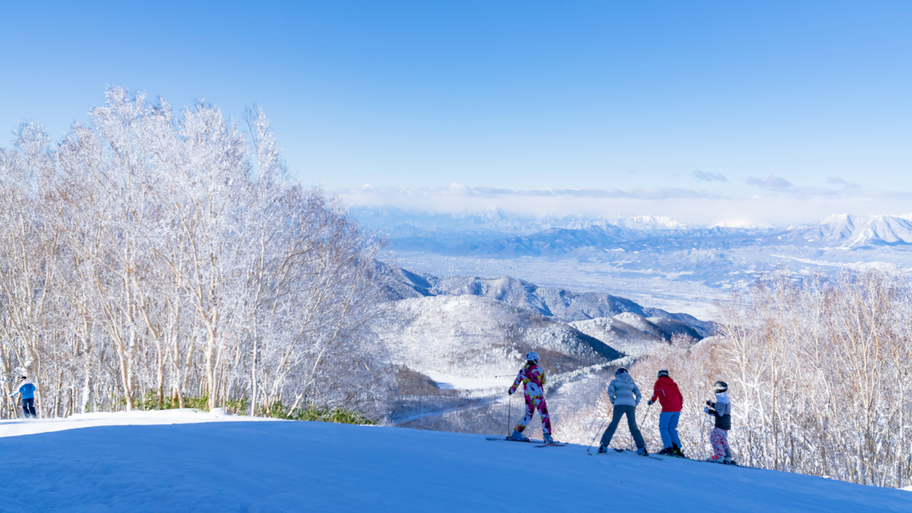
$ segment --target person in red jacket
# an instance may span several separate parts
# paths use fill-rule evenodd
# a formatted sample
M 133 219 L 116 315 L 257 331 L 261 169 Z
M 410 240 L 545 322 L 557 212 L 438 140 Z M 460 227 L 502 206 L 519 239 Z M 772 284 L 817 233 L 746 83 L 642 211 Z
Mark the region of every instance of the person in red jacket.
M 661 369 L 658 373 L 658 378 L 654 386 L 654 394 L 647 404 L 651 406 L 657 400 L 662 404 L 662 410 L 659 420 L 659 428 L 664 448 L 659 454 L 684 457 L 677 429 L 679 418 L 683 403 L 683 397 L 676 384 L 670 377 L 667 369 Z

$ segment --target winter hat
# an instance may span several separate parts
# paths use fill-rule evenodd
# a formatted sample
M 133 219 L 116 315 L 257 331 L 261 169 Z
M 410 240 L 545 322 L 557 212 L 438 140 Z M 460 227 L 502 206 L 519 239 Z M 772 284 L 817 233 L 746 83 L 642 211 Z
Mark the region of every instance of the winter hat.
M 718 381 L 714 383 L 714 391 L 717 393 L 722 393 L 727 391 L 728 387 L 727 383 L 726 383 L 722 381 Z
M 29 379 L 25 376 L 22 376 L 21 375 L 20 380 L 26 380 Z
M 615 373 L 616 376 L 620 376 L 622 374 L 627 373 L 627 369 L 623 367 L 621 367 L 617 369 Z
M 532 351 L 528 353 L 527 352 L 526 359 L 528 361 L 537 362 L 539 361 L 539 357 L 538 353 Z
M 669 374 L 668 370 L 663 368 L 658 371 L 658 377 L 667 376 L 669 376 Z

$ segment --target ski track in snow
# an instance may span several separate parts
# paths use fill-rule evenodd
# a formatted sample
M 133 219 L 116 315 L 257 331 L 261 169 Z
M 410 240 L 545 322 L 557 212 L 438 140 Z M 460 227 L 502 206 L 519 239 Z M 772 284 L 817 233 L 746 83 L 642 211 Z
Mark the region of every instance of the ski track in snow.
M 541 451 L 528 444 L 493 444 L 483 436 L 396 428 L 285 421 L 257 422 L 252 419 L 183 411 L 94 414 L 93 418 L 6 422 L 0 425 L 0 466 L 3 470 L 1 510 L 5 512 L 104 511 L 397 511 L 509 511 L 523 506 L 545 511 L 631 511 L 776 512 L 835 511 L 871 512 L 912 511 L 912 495 L 906 491 L 865 486 L 783 472 L 738 468 L 667 458 L 660 462 L 628 454 L 610 454 L 595 458 L 586 457 L 586 447 L 574 445 Z M 70 427 L 49 433 L 47 425 Z

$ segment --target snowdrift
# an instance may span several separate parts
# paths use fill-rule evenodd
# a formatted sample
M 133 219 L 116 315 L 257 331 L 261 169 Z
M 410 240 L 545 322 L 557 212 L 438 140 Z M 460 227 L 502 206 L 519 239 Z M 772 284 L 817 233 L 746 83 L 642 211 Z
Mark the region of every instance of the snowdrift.
M 91 418 L 3 422 L 0 426 L 0 466 L 2 470 L 3 511 L 405 511 L 505 511 L 524 508 L 546 511 L 784 511 L 912 511 L 912 495 L 906 491 L 869 487 L 808 476 L 671 459 L 659 461 L 626 454 L 588 456 L 585 446 L 536 448 L 531 444 L 486 440 L 484 436 L 393 428 L 282 421 L 267 422 L 183 411 L 124 414 L 97 414 Z M 44 433 L 46 425 L 70 426 L 64 430 Z

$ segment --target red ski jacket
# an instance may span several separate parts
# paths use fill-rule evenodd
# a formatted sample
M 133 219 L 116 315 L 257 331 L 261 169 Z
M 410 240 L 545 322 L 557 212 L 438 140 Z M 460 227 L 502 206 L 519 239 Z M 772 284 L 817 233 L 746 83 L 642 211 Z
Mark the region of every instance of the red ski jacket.
M 662 412 L 680 412 L 683 404 L 683 398 L 675 382 L 669 376 L 660 376 L 656 382 L 654 388 L 654 393 L 651 399 L 654 403 L 658 399 L 662 405 Z

